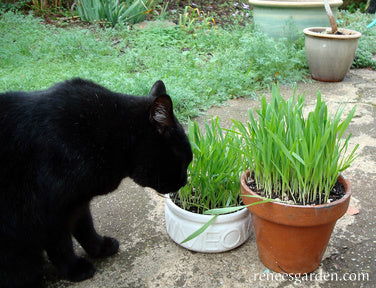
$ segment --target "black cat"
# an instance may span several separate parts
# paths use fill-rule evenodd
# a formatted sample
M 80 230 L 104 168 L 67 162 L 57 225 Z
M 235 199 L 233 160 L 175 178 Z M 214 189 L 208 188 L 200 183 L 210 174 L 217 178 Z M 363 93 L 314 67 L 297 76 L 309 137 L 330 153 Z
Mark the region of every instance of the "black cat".
M 80 79 L 74 79 L 56 85 L 47 90 L 35 92 L 10 92 L 0 95 L 0 287 L 39 287 L 41 283 L 41 270 L 43 263 L 43 250 L 64 277 L 72 281 L 80 281 L 92 277 L 96 270 L 89 260 L 75 256 L 72 245 L 72 234 L 91 257 L 106 257 L 118 252 L 119 242 L 115 239 L 98 235 L 93 226 L 89 203 L 94 196 L 105 194 L 116 189 L 124 177 L 131 177 L 137 184 L 154 188 L 161 193 L 176 191 L 186 183 L 187 177 L 186 170 L 192 158 L 191 147 L 183 129 L 173 114 L 173 106 L 162 81 L 155 82 L 148 97 L 131 96 L 112 92 L 92 82 Z

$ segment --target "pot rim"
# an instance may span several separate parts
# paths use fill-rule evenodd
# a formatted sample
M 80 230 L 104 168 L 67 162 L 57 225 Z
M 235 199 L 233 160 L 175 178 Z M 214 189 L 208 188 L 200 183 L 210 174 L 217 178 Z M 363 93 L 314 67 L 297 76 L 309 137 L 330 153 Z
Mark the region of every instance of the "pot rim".
M 338 178 L 343 185 L 344 185 L 346 193 L 343 197 L 339 199 L 329 203 L 316 205 L 308 205 L 292 204 L 288 204 L 280 202 L 275 202 L 275 201 L 264 203 L 267 204 L 271 204 L 280 205 L 286 207 L 290 207 L 298 209 L 323 208 L 328 208 L 332 206 L 346 201 L 350 197 L 352 193 L 350 183 L 346 177 L 340 173 L 339 177 Z M 249 170 L 248 170 L 242 174 L 241 179 L 241 185 L 247 188 L 248 192 L 253 195 L 262 197 L 262 196 L 255 192 L 251 190 L 245 182 L 245 175 L 249 175 Z M 341 181 L 342 177 L 343 181 Z
M 308 27 L 303 30 L 303 33 L 307 36 L 316 37 L 314 38 L 333 39 L 345 40 L 348 39 L 356 39 L 360 38 L 362 34 L 359 32 L 354 30 L 342 28 L 338 28 L 339 32 L 343 32 L 352 33 L 350 34 L 343 35 L 329 34 L 324 34 L 320 32 L 327 31 L 331 31 L 331 27 Z
M 344 215 L 349 205 L 351 193 L 351 186 L 349 181 L 340 173 L 338 179 L 345 187 L 346 194 L 340 199 L 327 204 L 313 205 L 299 205 L 287 204 L 279 202 L 268 202 L 248 207 L 252 215 L 254 214 L 261 218 L 275 223 L 292 226 L 305 227 L 323 225 L 336 221 Z M 244 196 L 248 193 L 252 195 L 259 196 L 248 187 L 245 182 L 245 173 L 243 173 L 241 180 L 242 197 L 245 204 L 253 203 L 259 201 L 257 197 L 251 198 Z M 247 173 L 251 173 L 248 170 Z
M 183 209 L 174 203 L 171 199 L 169 194 L 167 194 L 166 198 L 165 196 L 166 201 L 166 205 L 167 205 L 183 218 L 188 219 L 193 222 L 196 222 L 204 224 L 212 218 L 215 216 L 213 215 L 200 214 L 188 211 Z M 220 222 L 223 223 L 232 222 L 237 219 L 247 217 L 248 213 L 249 213 L 248 209 L 245 207 L 240 210 L 232 213 L 220 215 L 217 218 L 212 224 L 212 225 L 216 223 L 217 219 L 220 218 Z
M 320 0 L 315 1 L 313 0 L 303 1 L 305 0 L 299 1 L 300 0 L 296 1 L 289 0 L 289 1 L 259 0 L 249 0 L 249 3 L 254 6 L 266 7 L 270 7 L 281 8 L 279 7 L 288 8 L 299 8 L 320 7 L 324 7 L 324 2 Z M 344 1 L 340 0 L 331 0 L 333 1 L 329 1 L 330 6 L 333 7 L 338 7 L 342 5 Z

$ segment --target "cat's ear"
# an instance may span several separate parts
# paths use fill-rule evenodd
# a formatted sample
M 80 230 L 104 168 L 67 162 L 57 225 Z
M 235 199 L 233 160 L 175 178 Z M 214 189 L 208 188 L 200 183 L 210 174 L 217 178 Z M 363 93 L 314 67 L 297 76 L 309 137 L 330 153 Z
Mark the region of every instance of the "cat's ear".
M 166 130 L 166 129 L 173 126 L 175 122 L 174 119 L 173 110 L 173 106 L 171 98 L 167 95 L 165 94 L 158 97 L 153 101 L 150 112 L 150 120 L 156 127 L 159 133 L 163 134 Z
M 149 96 L 156 98 L 156 97 L 167 94 L 166 92 L 166 88 L 163 82 L 164 81 L 158 80 L 152 87 L 150 91 Z

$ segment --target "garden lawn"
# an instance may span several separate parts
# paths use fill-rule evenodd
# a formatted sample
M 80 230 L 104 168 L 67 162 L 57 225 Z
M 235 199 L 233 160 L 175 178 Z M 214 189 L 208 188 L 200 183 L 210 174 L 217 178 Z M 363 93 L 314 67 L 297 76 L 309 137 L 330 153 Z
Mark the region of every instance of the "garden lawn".
M 93 25 L 88 26 L 60 28 L 44 23 L 41 19 L 12 12 L 4 13 L 0 12 L 0 93 L 10 90 L 23 90 L 28 91 L 47 88 L 57 82 L 75 77 L 80 77 L 92 80 L 114 91 L 138 95 L 147 95 L 153 83 L 160 79 L 164 81 L 171 96 L 179 119 L 185 121 L 214 105 L 218 105 L 229 99 L 244 96 L 253 96 L 258 91 L 277 81 L 283 84 L 292 84 L 299 81 L 310 81 L 304 50 L 304 36 L 293 42 L 286 39 L 275 40 L 255 31 L 251 23 L 228 25 L 225 29 L 218 26 L 211 27 L 204 23 L 164 28 L 160 25 L 146 29 L 131 28 L 119 25 L 114 28 L 103 28 Z M 340 14 L 339 20 L 343 27 L 357 28 L 362 34 L 354 66 L 376 68 L 372 55 L 376 54 L 376 28 L 366 30 L 366 24 L 372 20 L 370 16 L 358 12 L 353 14 L 346 12 Z
M 27 91 L 46 88 L 57 82 L 74 77 L 90 79 L 115 91 L 138 95 L 147 95 L 152 84 L 159 79 L 165 82 L 168 92 L 172 97 L 179 118 L 183 120 L 196 115 L 213 105 L 217 105 L 230 98 L 253 95 L 254 91 L 258 90 L 275 81 L 290 83 L 304 79 L 307 74 L 306 62 L 304 52 L 298 43 L 278 42 L 261 34 L 254 33 L 251 25 L 230 27 L 225 30 L 219 27 L 209 28 L 205 25 L 198 25 L 189 29 L 178 27 L 163 28 L 159 26 L 147 29 L 130 29 L 125 26 L 114 29 L 103 29 L 95 26 L 75 28 L 58 28 L 44 23 L 38 18 L 9 12 L 0 16 L 0 92 L 11 90 L 23 90 Z

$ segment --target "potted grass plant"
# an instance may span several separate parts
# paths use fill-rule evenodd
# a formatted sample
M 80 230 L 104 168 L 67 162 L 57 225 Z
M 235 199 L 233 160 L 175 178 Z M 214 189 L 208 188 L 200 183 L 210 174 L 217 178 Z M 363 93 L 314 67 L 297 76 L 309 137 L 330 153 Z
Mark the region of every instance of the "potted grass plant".
M 251 231 L 251 217 L 249 211 L 245 208 L 233 213 L 225 215 L 204 215 L 205 211 L 215 208 L 232 207 L 237 207 L 241 204 L 240 187 L 240 176 L 245 167 L 235 148 L 239 139 L 231 133 L 226 133 L 221 129 L 219 117 L 211 120 L 211 124 L 205 123 L 205 133 L 202 133 L 197 122 L 189 122 L 188 137 L 191 143 L 193 154 L 193 159 L 188 169 L 188 183 L 176 193 L 170 194 L 166 200 L 165 213 L 167 232 L 174 241 L 187 249 L 199 252 L 223 252 L 234 248 L 242 244 L 249 238 Z
M 356 157 L 357 144 L 352 150 L 348 151 L 351 134 L 343 140 L 342 138 L 355 112 L 355 107 L 343 118 L 344 107 L 339 107 L 335 114 L 331 115 L 326 104 L 318 93 L 315 109 L 304 118 L 304 96 L 294 96 L 286 101 L 281 95 L 278 86 L 273 86 L 271 102 L 267 103 L 265 96 L 261 98 L 261 108 L 256 111 L 258 122 L 250 111 L 247 125 L 237 121 L 233 121 L 244 142 L 239 148 L 250 166 L 249 170 L 241 176 L 241 186 L 243 202 L 251 212 L 260 260 L 267 267 L 276 272 L 296 274 L 309 273 L 315 270 L 319 265 L 336 222 L 347 210 L 351 194 L 350 182 L 341 174 Z M 226 213 L 225 209 L 207 210 L 208 214 Z
M 361 36 L 360 32 L 353 30 L 341 28 L 338 28 L 335 17 L 327 0 L 324 0 L 327 16 L 330 22 L 330 27 L 313 27 L 305 28 L 303 31 L 305 35 L 305 48 L 307 61 L 312 78 L 320 81 L 335 82 L 342 81 L 352 65 L 358 45 L 358 41 Z

